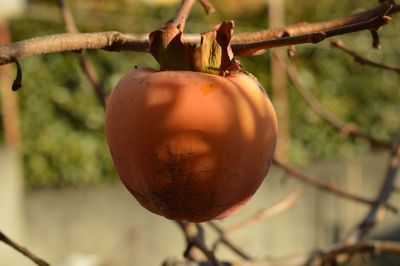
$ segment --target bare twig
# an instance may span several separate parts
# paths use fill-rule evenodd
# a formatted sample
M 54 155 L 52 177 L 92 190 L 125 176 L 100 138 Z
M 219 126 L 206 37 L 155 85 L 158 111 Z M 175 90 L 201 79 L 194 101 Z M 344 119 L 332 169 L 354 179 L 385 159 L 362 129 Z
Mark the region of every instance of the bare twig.
M 315 97 L 311 92 L 302 85 L 298 78 L 296 67 L 295 68 L 294 64 L 288 63 L 287 66 L 287 73 L 294 87 L 301 95 L 314 112 L 341 132 L 341 135 L 345 137 L 349 135 L 362 138 L 369 142 L 371 146 L 377 148 L 386 149 L 390 149 L 391 145 L 390 142 L 374 138 L 363 131 L 354 123 L 347 123 L 340 119 L 331 112 L 326 109 Z
M 318 42 L 328 37 L 364 30 L 374 29 L 387 23 L 389 18 L 384 15 L 388 12 L 392 13 L 391 4 L 384 2 L 377 7 L 351 16 L 325 22 L 315 23 L 299 23 L 282 28 L 259 32 L 252 32 L 244 34 L 237 34 L 232 37 L 232 50 L 236 56 L 249 56 L 256 55 L 256 51 L 274 47 L 306 43 L 313 43 Z M 125 34 L 114 31 L 111 32 L 58 34 L 34 38 L 10 44 L 0 46 L 0 65 L 12 62 L 14 58 L 19 58 L 36 55 L 69 51 L 79 51 L 83 49 L 103 49 L 111 51 L 131 51 L 148 52 L 149 45 L 148 38 L 148 34 Z M 191 44 L 195 44 L 199 42 L 200 38 L 198 34 L 183 36 L 184 41 Z M 397 13 L 398 9 L 395 5 L 395 10 Z M 178 18 L 183 16 L 177 14 Z
M 338 39 L 333 39 L 335 40 L 331 40 L 331 45 L 334 47 L 338 48 L 353 57 L 354 61 L 362 65 L 366 65 L 395 72 L 395 73 L 400 74 L 400 67 L 391 66 L 384 64 L 376 62 L 361 56 L 355 52 L 349 49 L 344 43 L 344 42 Z
M 202 253 L 208 260 L 212 266 L 221 266 L 213 251 L 208 249 L 200 232 L 202 229 L 199 224 L 197 224 L 181 221 L 176 221 L 179 226 L 182 230 L 185 236 L 187 243 L 187 247 L 185 253 L 184 251 L 184 256 L 189 259 L 195 259 L 191 257 L 190 251 L 195 247 L 202 252 Z M 197 257 L 196 260 L 200 260 Z
M 400 134 L 394 141 L 391 155 L 388 167 L 385 176 L 384 180 L 379 193 L 371 208 L 365 217 L 360 224 L 356 227 L 354 231 L 346 237 L 345 242 L 348 243 L 356 243 L 363 240 L 367 238 L 378 221 L 378 215 L 383 209 L 393 191 L 397 173 L 400 167 Z
M 206 223 L 217 232 L 219 236 L 217 240 L 214 242 L 213 247 L 214 252 L 219 244 L 221 243 L 223 244 L 230 249 L 236 254 L 238 255 L 245 260 L 252 260 L 251 256 L 247 254 L 247 253 L 237 246 L 231 241 L 230 241 L 226 235 L 226 232 L 218 225 L 214 222 L 210 221 Z
M 30 259 L 36 264 L 39 266 L 50 266 L 50 264 L 45 261 L 44 260 L 39 258 L 33 254 L 27 249 L 19 245 L 9 238 L 3 233 L 0 230 L 0 241 L 3 242 L 19 252 L 25 256 Z
M 98 76 L 92 63 L 89 57 L 85 51 L 81 50 L 79 54 L 79 59 L 81 67 L 86 76 L 94 89 L 98 99 L 101 105 L 105 108 L 106 104 L 106 95 L 104 87 L 99 80 Z M 64 0 L 60 0 L 59 3 L 66 30 L 67 32 L 72 33 L 77 33 L 78 31 L 77 27 L 75 23 L 72 15 L 69 9 Z
M 388 241 L 370 241 L 366 242 L 357 243 L 352 245 L 348 245 L 340 246 L 331 250 L 327 252 L 322 255 L 319 262 L 314 265 L 332 265 L 332 262 L 336 262 L 336 259 L 341 255 L 349 255 L 349 254 L 353 255 L 357 253 L 382 254 L 395 254 L 400 255 L 400 243 L 396 242 Z
M 14 59 L 14 62 L 16 66 L 16 77 L 12 84 L 12 91 L 16 91 L 22 87 L 22 69 L 21 65 L 17 59 Z
M 373 29 L 370 29 L 370 31 L 372 39 L 372 47 L 376 49 L 380 49 L 381 47 L 380 37 L 377 30 Z
M 241 221 L 235 224 L 233 224 L 225 228 L 225 232 L 229 233 L 230 232 L 238 230 L 242 228 L 260 220 L 269 218 L 286 210 L 292 206 L 300 194 L 302 190 L 297 188 L 290 193 L 273 205 L 273 206 L 260 210 L 252 215 Z
M 195 1 L 196 0 L 181 0 L 181 4 L 175 16 L 172 20 L 171 22 L 177 25 L 178 25 L 179 30 L 183 32 L 185 27 L 187 17 L 188 17 L 193 5 Z
M 326 191 L 338 196 L 358 202 L 366 204 L 371 205 L 375 204 L 375 201 L 364 198 L 350 193 L 345 191 L 341 190 L 332 184 L 322 182 L 318 180 L 314 177 L 308 175 L 304 173 L 300 170 L 296 168 L 290 166 L 285 163 L 281 160 L 275 156 L 274 163 L 278 166 L 283 169 L 293 177 L 302 182 L 315 187 L 321 190 Z M 387 203 L 383 205 L 389 210 L 397 214 L 398 210 L 395 206 L 393 206 Z
M 70 10 L 67 5 L 65 1 L 66 0 L 59 0 L 59 5 L 61 13 L 64 23 L 66 31 L 70 33 L 75 33 L 79 32 L 73 17 Z
M 385 16 L 393 6 L 389 3 L 385 2 L 373 9 L 358 13 L 353 15 L 329 21 L 317 23 L 299 23 L 287 27 L 262 31 L 256 33 L 240 34 L 233 38 L 233 44 L 240 42 L 242 43 L 232 46 L 235 55 L 246 56 L 252 55 L 257 53 L 257 51 L 274 47 L 284 46 L 305 43 L 318 43 L 326 38 L 358 31 L 369 29 L 377 29 L 391 21 L 389 17 Z
M 387 12 L 391 10 L 391 4 L 386 3 L 382 3 L 375 8 L 361 12 L 348 16 L 323 22 L 313 23 L 302 22 L 291 25 L 285 27 L 272 29 L 249 33 L 237 34 L 234 40 L 238 42 L 251 42 L 259 40 L 263 40 L 281 38 L 285 36 L 295 36 L 302 35 L 314 32 L 324 32 L 331 29 L 337 29 L 347 25 L 352 25 L 357 24 L 363 21 L 368 21 L 375 18 L 384 16 Z
M 215 9 L 213 5 L 207 0 L 198 0 L 205 10 L 205 11 L 207 14 L 211 14 L 211 13 L 215 12 Z

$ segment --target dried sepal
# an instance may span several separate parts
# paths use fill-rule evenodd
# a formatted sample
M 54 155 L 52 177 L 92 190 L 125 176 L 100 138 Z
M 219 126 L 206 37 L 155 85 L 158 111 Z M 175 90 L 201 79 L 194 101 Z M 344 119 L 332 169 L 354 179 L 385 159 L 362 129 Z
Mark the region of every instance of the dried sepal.
M 193 70 L 207 73 L 216 74 L 222 74 L 231 65 L 233 57 L 233 53 L 230 44 L 231 39 L 234 25 L 233 21 L 227 21 L 218 25 L 211 30 L 207 32 L 201 34 L 201 39 L 199 47 L 196 47 L 193 54 Z
M 151 32 L 149 36 L 150 52 L 160 65 L 160 70 L 191 70 L 191 55 L 190 46 L 182 42 L 182 33 L 179 29 L 177 24 L 171 23 L 167 23 L 155 31 Z

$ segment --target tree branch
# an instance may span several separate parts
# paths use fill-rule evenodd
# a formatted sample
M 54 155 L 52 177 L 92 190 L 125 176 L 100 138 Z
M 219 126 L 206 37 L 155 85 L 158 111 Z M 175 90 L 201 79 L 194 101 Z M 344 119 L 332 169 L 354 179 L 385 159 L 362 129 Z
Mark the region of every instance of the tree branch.
M 343 245 L 331 247 L 325 251 L 311 251 L 284 258 L 270 258 L 258 260 L 226 262 L 224 265 L 235 266 L 293 266 L 308 265 L 312 266 L 333 265 L 338 265 L 336 260 L 339 256 L 359 253 L 389 254 L 400 255 L 400 243 L 392 241 L 367 241 L 369 242 L 359 243 L 352 245 Z M 166 265 L 171 266 L 210 266 L 211 264 L 204 261 L 195 263 L 176 261 Z M 307 261 L 308 257 L 312 257 L 312 261 Z
M 79 61 L 82 69 L 92 86 L 102 107 L 105 108 L 106 106 L 106 95 L 104 86 L 100 82 L 94 66 L 91 61 L 86 51 L 82 50 L 79 53 Z M 69 9 L 64 0 L 60 0 L 59 3 L 62 16 L 65 26 L 67 32 L 72 33 L 77 33 L 78 29 L 75 23 L 72 15 Z
M 283 162 L 283 161 L 275 157 L 273 162 L 279 167 L 283 169 L 293 177 L 300 181 L 304 183 L 315 187 L 321 190 L 326 191 L 334 195 L 338 196 L 358 202 L 370 205 L 374 205 L 375 201 L 364 198 L 339 189 L 335 186 L 331 184 L 319 181 L 314 177 L 309 176 L 298 169 L 291 167 Z M 389 210 L 397 214 L 398 210 L 395 206 L 393 206 L 387 203 L 383 205 Z
M 383 183 L 382 184 L 380 191 L 376 199 L 372 205 L 370 210 L 362 221 L 356 228 L 356 229 L 345 238 L 345 243 L 356 243 L 360 241 L 364 240 L 368 237 L 372 230 L 375 226 L 378 220 L 378 214 L 382 211 L 390 196 L 394 190 L 397 173 L 400 167 L 400 133 L 393 142 L 392 150 L 390 159 Z
M 195 259 L 197 261 L 203 258 L 192 258 L 191 251 L 194 247 L 201 251 L 202 253 L 208 260 L 212 266 L 221 266 L 213 251 L 209 250 L 206 245 L 203 238 L 202 233 L 202 227 L 198 224 L 181 221 L 176 221 L 176 222 L 182 230 L 184 234 L 186 239 L 187 245 L 186 251 L 184 253 L 185 257 L 191 260 Z
M 188 17 L 193 5 L 195 1 L 196 0 L 181 0 L 181 4 L 177 12 L 174 17 L 170 22 L 176 24 L 180 30 L 181 31 L 183 32 L 185 27 L 187 17 Z
M 235 55 L 246 56 L 257 55 L 262 50 L 275 47 L 306 43 L 318 43 L 326 38 L 369 29 L 378 29 L 389 22 L 390 18 L 385 15 L 390 11 L 393 6 L 387 2 L 383 2 L 376 8 L 345 17 L 329 21 L 317 23 L 298 23 L 287 27 L 269 30 L 246 34 L 240 34 L 233 37 L 232 48 Z
M 237 56 L 248 56 L 257 55 L 259 51 L 267 48 L 306 43 L 315 43 L 321 41 L 325 38 L 349 33 L 364 30 L 375 29 L 387 23 L 390 19 L 384 14 L 398 12 L 399 8 L 395 4 L 394 8 L 389 2 L 383 2 L 378 7 L 346 17 L 325 22 L 315 23 L 300 23 L 277 29 L 273 29 L 265 31 L 234 35 L 231 43 L 233 52 Z M 22 41 L 0 46 L 0 65 L 12 62 L 14 58 L 19 58 L 36 55 L 72 51 L 79 51 L 83 49 L 103 49 L 111 51 L 129 51 L 148 52 L 149 45 L 148 40 L 148 34 L 125 34 L 115 31 L 110 32 L 63 34 L 57 34 L 29 39 Z M 200 39 L 199 35 L 183 35 L 184 41 L 190 44 L 194 44 L 198 43 Z
M 223 244 L 235 253 L 245 260 L 252 260 L 251 256 L 238 247 L 231 241 L 227 238 L 225 230 L 220 227 L 214 222 L 210 221 L 206 223 L 219 234 L 218 239 L 214 242 L 213 247 L 214 252 L 218 246 L 221 242 Z
M 3 242 L 19 252 L 25 256 L 30 259 L 36 264 L 39 266 L 50 266 L 50 264 L 45 261 L 44 260 L 39 258 L 32 253 L 27 249 L 19 245 L 9 238 L 3 233 L 0 230 L 0 242 Z
M 353 51 L 348 48 L 344 43 L 344 42 L 338 39 L 333 39 L 335 40 L 331 40 L 331 45 L 336 48 L 338 48 L 344 52 L 352 56 L 355 62 L 358 63 L 362 65 L 366 65 L 378 68 L 387 70 L 392 71 L 398 74 L 400 74 L 400 67 L 397 67 L 391 66 L 373 61 L 369 59 L 365 58 Z
M 329 21 L 313 23 L 303 22 L 298 23 L 284 27 L 272 29 L 265 30 L 256 32 L 248 33 L 237 34 L 234 38 L 235 42 L 252 42 L 262 40 L 281 38 L 285 36 L 295 36 L 307 34 L 314 32 L 324 32 L 331 29 L 336 29 L 345 26 L 357 24 L 364 21 L 369 21 L 378 17 L 382 17 L 392 10 L 390 3 L 384 2 L 375 8 L 354 14 L 353 15 L 335 19 Z
M 21 58 L 29 56 L 63 52 L 74 51 L 79 51 L 83 49 L 104 49 L 112 51 L 125 51 L 123 50 L 146 52 L 148 48 L 148 44 L 147 35 L 133 35 L 123 34 L 119 32 L 109 31 L 110 32 L 88 33 L 63 33 L 33 38 L 0 46 L 0 65 L 13 62 L 14 58 Z
M 369 241 L 367 242 L 357 243 L 353 245 L 346 245 L 340 246 L 329 251 L 325 253 L 321 256 L 320 261 L 316 265 L 332 265 L 340 255 L 344 255 L 351 256 L 357 253 L 365 253 L 384 254 L 382 253 L 389 254 L 395 254 L 400 255 L 400 243 L 396 242 L 388 241 Z
M 227 233 L 238 230 L 244 227 L 261 220 L 266 219 L 270 217 L 280 213 L 286 210 L 292 206 L 300 194 L 302 190 L 298 188 L 296 188 L 282 199 L 270 207 L 260 210 L 252 215 L 241 221 L 235 224 L 228 226 L 225 230 Z
M 205 11 L 207 14 L 211 14 L 211 13 L 215 12 L 215 9 L 213 5 L 207 0 L 198 0 L 203 7 Z
M 315 97 L 311 92 L 302 85 L 298 78 L 297 71 L 295 65 L 287 62 L 287 73 L 294 87 L 300 94 L 314 112 L 334 127 L 340 131 L 342 136 L 346 136 L 350 135 L 355 137 L 359 137 L 369 142 L 372 147 L 383 149 L 390 149 L 391 147 L 390 142 L 374 138 L 363 131 L 353 122 L 349 123 L 345 122 L 326 109 Z

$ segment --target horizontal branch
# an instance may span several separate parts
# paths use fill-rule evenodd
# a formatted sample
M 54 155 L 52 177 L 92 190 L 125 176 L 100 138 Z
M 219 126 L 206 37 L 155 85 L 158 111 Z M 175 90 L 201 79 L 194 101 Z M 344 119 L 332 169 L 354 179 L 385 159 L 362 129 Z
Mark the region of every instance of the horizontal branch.
M 234 35 L 232 39 L 232 50 L 236 56 L 248 56 L 257 55 L 258 51 L 273 47 L 283 46 L 306 43 L 314 43 L 319 42 L 326 38 L 358 31 L 372 29 L 376 29 L 389 22 L 389 18 L 385 15 L 394 11 L 398 11 L 397 5 L 394 6 L 385 1 L 375 8 L 349 16 L 325 22 L 315 23 L 299 23 L 282 28 L 269 30 L 261 32 L 255 32 Z M 115 31 L 107 31 L 109 32 L 85 33 L 69 33 L 57 34 L 33 38 L 5 45 L 0 46 L 0 65 L 13 62 L 15 58 L 19 58 L 36 55 L 73 51 L 77 51 L 85 49 L 103 49 L 111 51 L 130 51 L 147 52 L 149 47 L 148 34 L 126 34 Z M 184 41 L 189 44 L 197 44 L 200 40 L 200 34 L 183 36 Z
M 113 31 L 108 32 L 90 33 L 64 33 L 32 38 L 25 40 L 0 46 L 0 65 L 13 62 L 14 58 L 19 58 L 37 55 L 62 52 L 75 51 L 79 51 L 83 49 L 104 49 L 112 51 L 135 51 L 146 52 L 148 48 L 148 44 L 147 35 L 142 35 L 124 34 Z
M 344 17 L 323 22 L 312 23 L 302 22 L 291 25 L 284 27 L 279 28 L 260 31 L 249 33 L 245 33 L 237 34 L 234 39 L 235 42 L 252 42 L 262 40 L 281 38 L 285 36 L 295 36 L 307 34 L 313 32 L 322 32 L 326 31 L 330 29 L 339 28 L 348 25 L 356 24 L 362 21 L 367 21 L 374 18 L 381 17 L 394 8 L 390 9 L 392 4 L 385 2 L 375 8 L 351 15 L 351 16 Z

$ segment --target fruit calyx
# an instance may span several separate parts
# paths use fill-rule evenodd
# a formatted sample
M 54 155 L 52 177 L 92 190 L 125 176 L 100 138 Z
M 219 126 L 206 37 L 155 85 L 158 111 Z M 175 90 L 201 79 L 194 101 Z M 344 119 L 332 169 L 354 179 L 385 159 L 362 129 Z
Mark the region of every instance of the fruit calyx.
M 236 71 L 240 70 L 240 66 L 238 62 L 233 59 L 233 53 L 230 44 L 234 25 L 233 21 L 225 21 L 209 31 L 202 33 L 199 44 L 193 44 L 182 41 L 182 32 L 177 24 L 172 23 L 168 23 L 156 30 L 150 33 L 149 38 L 150 48 L 150 52 L 160 65 L 160 70 L 184 70 L 201 72 L 219 75 L 224 75 L 232 70 Z

